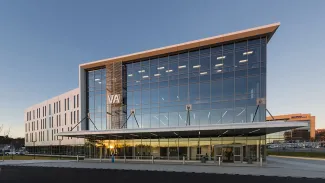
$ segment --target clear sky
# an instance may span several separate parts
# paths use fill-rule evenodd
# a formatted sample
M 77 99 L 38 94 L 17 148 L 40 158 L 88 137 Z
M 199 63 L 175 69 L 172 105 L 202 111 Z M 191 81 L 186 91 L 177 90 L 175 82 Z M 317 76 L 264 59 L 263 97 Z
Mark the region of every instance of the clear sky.
M 280 27 L 268 45 L 267 107 L 274 115 L 286 113 L 310 113 L 316 116 L 316 128 L 325 128 L 325 75 L 325 61 L 323 57 L 325 53 L 324 41 L 325 17 L 325 0 L 280 0 L 264 1 L 258 0 L 196 1 L 188 0 L 138 1 L 76 0 L 0 0 L 0 9 L 0 127 L 3 123 L 6 132 L 11 127 L 11 137 L 24 136 L 24 109 L 32 105 L 78 87 L 78 65 L 82 63 L 179 43 L 277 22 L 282 22 Z

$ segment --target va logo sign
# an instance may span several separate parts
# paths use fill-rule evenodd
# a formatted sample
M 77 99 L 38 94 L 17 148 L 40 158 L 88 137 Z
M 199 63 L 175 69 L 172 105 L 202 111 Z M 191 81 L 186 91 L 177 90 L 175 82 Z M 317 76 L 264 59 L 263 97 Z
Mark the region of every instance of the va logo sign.
M 118 94 L 114 95 L 107 95 L 107 100 L 108 104 L 113 104 L 120 103 L 120 95 Z

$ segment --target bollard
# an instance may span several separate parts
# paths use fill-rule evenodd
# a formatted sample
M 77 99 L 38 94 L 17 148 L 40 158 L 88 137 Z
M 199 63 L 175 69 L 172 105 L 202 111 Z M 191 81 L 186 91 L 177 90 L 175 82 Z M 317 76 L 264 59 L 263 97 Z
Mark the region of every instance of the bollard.
M 260 158 L 260 166 L 264 165 L 263 164 L 263 161 L 261 156 Z
M 102 162 L 102 156 L 100 154 L 100 162 Z
M 79 162 L 79 155 L 77 155 L 77 162 Z
M 218 160 L 218 164 L 220 167 L 221 163 L 221 159 L 219 155 Z
M 183 156 L 183 164 L 185 164 L 185 156 Z
M 126 156 L 124 156 L 124 163 L 126 163 Z
M 3 162 L 4 160 L 4 150 L 1 152 L 3 152 L 2 159 Z
M 114 158 L 114 154 L 111 159 L 112 163 L 114 163 L 115 159 Z
M 154 156 L 152 156 L 152 164 L 154 164 Z

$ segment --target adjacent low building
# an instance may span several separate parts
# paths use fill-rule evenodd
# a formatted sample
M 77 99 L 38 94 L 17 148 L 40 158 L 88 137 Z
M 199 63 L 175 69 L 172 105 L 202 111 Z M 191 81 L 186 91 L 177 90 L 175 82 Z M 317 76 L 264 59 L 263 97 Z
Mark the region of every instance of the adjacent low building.
M 207 156 L 209 160 L 214 160 L 220 157 L 223 162 L 246 162 L 250 160 L 259 161 L 266 158 L 266 134 L 308 126 L 303 122 L 295 121 L 288 123 L 284 121 L 266 122 L 266 111 L 267 46 L 280 24 L 276 23 L 268 25 L 208 38 L 188 42 L 83 64 L 79 66 L 79 111 L 80 126 L 79 130 L 71 131 L 71 123 L 61 130 L 61 125 L 53 127 L 56 131 L 53 138 L 78 139 L 85 139 L 83 154 L 89 158 L 107 158 L 113 155 L 117 158 L 144 159 L 150 158 L 172 160 L 179 160 L 184 158 L 188 160 L 196 160 L 203 156 Z M 42 105 L 38 108 L 51 104 L 58 100 Z M 27 118 L 29 123 L 35 119 L 30 120 L 30 113 Z M 32 146 L 32 142 L 27 142 L 28 146 Z M 66 112 L 61 111 L 61 116 Z
M 76 124 L 80 121 L 80 104 L 79 95 L 80 91 L 78 87 L 75 89 L 67 92 L 58 96 L 52 98 L 30 107 L 25 110 L 25 142 L 26 150 L 31 153 L 35 152 L 39 154 L 59 154 L 60 152 L 66 154 L 73 154 L 77 149 L 80 150 L 79 146 L 84 144 L 84 139 L 72 138 L 56 136 L 56 134 L 66 131 L 81 131 L 81 126 Z
M 316 118 L 310 114 L 305 114 L 300 113 L 296 114 L 286 114 L 284 115 L 270 116 L 265 119 L 272 122 L 277 121 L 284 121 L 289 123 L 292 122 L 296 122 L 298 121 L 305 122 L 309 125 L 308 126 L 300 128 L 284 131 L 272 134 L 269 134 L 267 137 L 268 143 L 279 142 L 299 141 L 301 142 L 306 141 L 315 140 L 315 120 Z

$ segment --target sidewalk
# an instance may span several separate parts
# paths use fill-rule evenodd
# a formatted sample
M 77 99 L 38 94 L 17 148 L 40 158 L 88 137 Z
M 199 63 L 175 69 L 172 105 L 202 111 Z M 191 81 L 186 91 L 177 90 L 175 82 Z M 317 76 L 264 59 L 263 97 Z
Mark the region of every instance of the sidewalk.
M 310 160 L 316 160 L 325 161 L 325 159 L 323 158 L 319 158 L 305 157 L 291 156 L 282 156 L 278 155 L 280 156 L 276 155 L 267 155 L 270 157 L 277 157 L 284 158 L 295 159 Z

